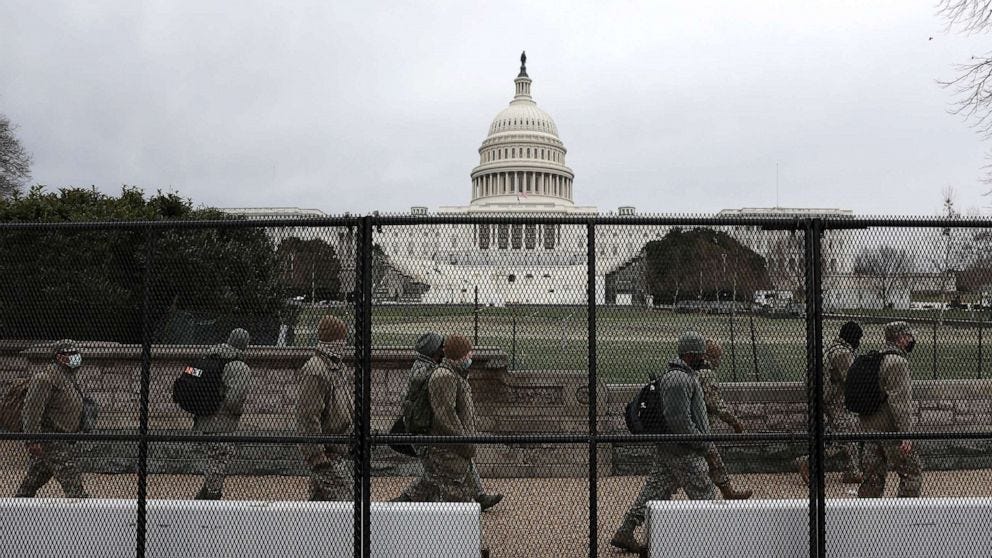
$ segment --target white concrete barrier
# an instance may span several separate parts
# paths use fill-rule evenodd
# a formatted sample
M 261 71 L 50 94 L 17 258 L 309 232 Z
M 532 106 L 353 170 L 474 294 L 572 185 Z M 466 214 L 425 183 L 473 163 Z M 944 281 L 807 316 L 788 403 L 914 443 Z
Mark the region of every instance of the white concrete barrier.
M 648 511 L 646 525 L 649 556 L 653 557 L 788 558 L 808 558 L 808 509 L 806 500 L 696 501 L 680 501 L 652 501 L 647 504 Z
M 481 546 L 481 509 L 477 503 L 371 503 L 371 555 L 380 558 L 432 558 L 436 557 L 459 558 L 480 558 Z
M 895 499 L 835 500 L 827 502 L 825 530 L 828 556 L 882 556 L 904 558 L 972 558 L 992 556 L 992 498 L 903 498 Z
M 148 558 L 271 558 L 275 556 L 342 558 L 353 556 L 353 507 L 351 502 L 288 502 L 149 500 L 147 506 L 147 529 L 146 550 Z M 12 558 L 131 558 L 135 554 L 137 505 L 135 500 L 0 499 L 0 556 Z M 479 558 L 481 543 L 480 507 L 476 504 L 399 503 L 373 503 L 371 507 L 371 555 L 377 558 L 424 557 Z
M 46 557 L 81 558 L 131 558 L 135 557 L 136 533 L 136 502 L 124 500 L 72 499 L 38 499 L 2 498 L 0 502 L 0 555 L 11 558 Z
M 920 498 L 914 499 L 827 500 L 825 525 L 827 555 L 836 557 L 967 558 L 992 555 L 992 499 L 966 498 Z M 753 500 L 744 502 L 712 501 L 653 501 L 648 503 L 647 530 L 650 557 L 687 556 L 789 558 L 809 557 L 808 504 L 807 500 Z

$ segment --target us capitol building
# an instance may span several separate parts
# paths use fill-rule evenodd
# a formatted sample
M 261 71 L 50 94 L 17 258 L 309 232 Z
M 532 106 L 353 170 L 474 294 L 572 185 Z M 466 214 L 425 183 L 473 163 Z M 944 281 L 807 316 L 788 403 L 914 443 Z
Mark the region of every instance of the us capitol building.
M 387 273 L 374 288 L 377 300 L 436 304 L 473 302 L 478 288 L 479 303 L 487 305 L 522 304 L 585 304 L 587 299 L 586 234 L 585 225 L 423 225 L 385 226 L 373 239 L 387 257 Z M 599 214 L 596 207 L 575 205 L 573 186 L 575 175 L 566 163 L 567 150 L 550 115 L 536 105 L 523 53 L 511 102 L 494 117 L 479 150 L 479 164 L 472 169 L 469 205 L 438 207 L 437 215 L 594 216 Z M 657 226 L 603 225 L 597 227 L 596 303 L 631 303 L 631 299 L 608 293 L 608 276 L 636 262 L 645 243 L 662 238 L 669 228 Z M 767 259 L 775 288 L 793 289 L 792 280 L 803 276 L 798 267 L 803 241 L 784 231 L 757 233 L 755 227 L 719 227 Z M 769 208 L 721 210 L 720 216 L 784 217 L 822 215 L 854 217 L 850 210 Z M 325 215 L 322 211 L 290 208 L 232 208 L 224 211 L 252 218 L 287 218 Z M 853 267 L 853 250 L 845 249 L 841 237 L 830 243 L 828 270 L 847 275 Z M 334 234 L 328 239 L 342 258 L 343 285 L 355 267 L 346 255 L 354 253 L 354 236 L 350 232 Z M 619 216 L 635 216 L 634 207 L 618 207 Z M 428 207 L 412 207 L 413 216 L 428 216 Z M 297 235 L 290 229 L 274 231 L 275 238 Z

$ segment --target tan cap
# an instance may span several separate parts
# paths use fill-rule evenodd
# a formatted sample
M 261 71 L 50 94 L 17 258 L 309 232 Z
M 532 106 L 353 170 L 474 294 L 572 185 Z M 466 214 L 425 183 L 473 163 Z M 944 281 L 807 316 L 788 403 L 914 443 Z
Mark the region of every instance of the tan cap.
M 472 344 L 466 337 L 457 334 L 453 334 L 446 337 L 444 341 L 444 356 L 449 359 L 454 361 L 458 361 L 464 358 L 472 349 Z

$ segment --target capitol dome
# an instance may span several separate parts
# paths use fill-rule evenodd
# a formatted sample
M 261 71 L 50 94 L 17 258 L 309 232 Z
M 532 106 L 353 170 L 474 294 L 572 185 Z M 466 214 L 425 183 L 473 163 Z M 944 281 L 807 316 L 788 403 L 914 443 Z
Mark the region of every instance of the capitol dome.
M 497 114 L 490 125 L 488 135 L 479 149 L 480 163 L 471 172 L 473 188 L 471 206 L 477 208 L 484 206 L 505 209 L 509 206 L 516 208 L 549 211 L 573 206 L 572 195 L 573 172 L 565 163 L 566 148 L 558 136 L 557 126 L 550 115 L 538 107 L 531 95 L 531 81 L 526 70 L 526 53 L 521 55 L 521 69 L 515 81 L 515 94 L 508 107 Z

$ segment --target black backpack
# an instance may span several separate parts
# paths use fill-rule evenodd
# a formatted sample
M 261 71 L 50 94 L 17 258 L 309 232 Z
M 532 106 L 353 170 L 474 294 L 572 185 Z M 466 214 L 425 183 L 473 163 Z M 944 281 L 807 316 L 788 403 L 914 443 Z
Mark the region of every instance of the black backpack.
M 624 416 L 627 428 L 632 434 L 665 434 L 664 410 L 659 385 L 659 380 L 655 380 L 642 387 L 631 401 L 627 404 Z
M 845 389 L 845 407 L 848 411 L 862 415 L 870 415 L 876 413 L 887 399 L 887 395 L 881 387 L 880 380 L 880 369 L 883 358 L 892 352 L 871 351 L 855 358 L 847 374 L 847 379 Z
M 186 366 L 182 373 L 173 383 L 172 399 L 182 410 L 197 416 L 207 416 L 215 414 L 220 408 L 224 400 L 226 392 L 223 380 L 223 372 L 226 365 L 236 359 L 226 359 L 216 355 L 209 355 L 198 360 L 194 363 Z
M 427 374 L 422 377 L 411 376 L 408 382 L 408 389 L 402 405 L 402 417 L 406 431 L 411 434 L 428 434 L 432 426 L 434 417 L 429 395 L 429 382 L 437 366 L 433 365 Z

